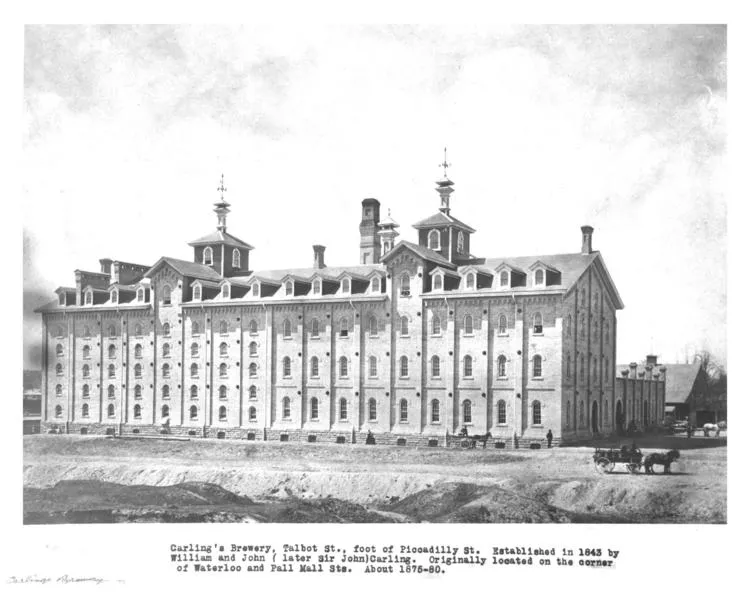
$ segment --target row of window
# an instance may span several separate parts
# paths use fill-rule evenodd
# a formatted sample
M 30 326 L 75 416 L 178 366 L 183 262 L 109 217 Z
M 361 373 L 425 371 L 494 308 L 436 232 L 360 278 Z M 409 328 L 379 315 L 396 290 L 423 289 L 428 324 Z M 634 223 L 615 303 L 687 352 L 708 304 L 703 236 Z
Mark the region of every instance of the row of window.
M 203 264 L 208 265 L 213 265 L 213 249 L 210 247 L 205 247 L 203 251 Z M 240 250 L 235 248 L 232 252 L 232 268 L 240 269 L 241 264 L 241 255 Z
M 603 378 L 604 382 L 609 382 L 610 376 L 610 361 L 608 357 L 602 357 L 600 364 L 601 370 L 603 374 Z M 597 358 L 593 358 L 588 365 L 590 367 L 592 380 L 595 382 L 599 382 L 599 362 Z M 570 353 L 567 353 L 566 360 L 566 368 L 565 373 L 568 378 L 572 377 L 573 365 L 572 357 Z M 579 371 L 581 379 L 585 379 L 587 374 L 585 357 L 579 356 L 579 363 L 580 367 Z

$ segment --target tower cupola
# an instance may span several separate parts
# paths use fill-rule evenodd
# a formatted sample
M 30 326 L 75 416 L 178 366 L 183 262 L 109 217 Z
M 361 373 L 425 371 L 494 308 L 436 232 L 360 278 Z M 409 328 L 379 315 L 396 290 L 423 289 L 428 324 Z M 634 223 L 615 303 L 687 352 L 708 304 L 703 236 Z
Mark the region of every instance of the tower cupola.
M 379 223 L 379 235 L 381 243 L 381 256 L 384 256 L 388 252 L 392 250 L 394 246 L 394 240 L 399 234 L 399 232 L 395 230 L 399 227 L 398 223 L 393 220 L 389 208 L 388 211 L 388 215 Z

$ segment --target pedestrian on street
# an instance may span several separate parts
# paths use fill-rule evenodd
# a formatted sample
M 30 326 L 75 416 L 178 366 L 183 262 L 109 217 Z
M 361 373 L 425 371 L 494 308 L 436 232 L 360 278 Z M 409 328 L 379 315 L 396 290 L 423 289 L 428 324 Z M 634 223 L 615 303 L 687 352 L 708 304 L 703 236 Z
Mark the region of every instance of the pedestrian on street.
M 550 428 L 546 436 L 547 442 L 547 447 L 550 448 L 552 447 L 553 435 L 552 431 Z

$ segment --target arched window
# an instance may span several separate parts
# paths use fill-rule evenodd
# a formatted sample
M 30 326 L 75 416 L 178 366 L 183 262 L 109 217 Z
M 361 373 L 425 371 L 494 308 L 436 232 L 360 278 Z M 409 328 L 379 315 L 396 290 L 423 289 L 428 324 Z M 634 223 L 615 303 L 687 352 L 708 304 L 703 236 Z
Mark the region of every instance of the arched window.
M 136 363 L 134 367 L 134 377 L 137 378 L 141 378 L 142 376 L 142 366 L 140 363 Z
M 369 321 L 369 332 L 370 336 L 377 336 L 378 334 L 378 325 L 376 317 L 372 316 L 370 316 Z
M 251 292 L 253 297 L 258 297 L 260 294 L 260 287 L 258 283 L 253 283 L 251 288 Z
M 226 335 L 228 332 L 228 325 L 227 321 L 223 320 L 221 320 L 219 326 L 219 334 L 222 335 Z
M 282 376 L 285 378 L 291 377 L 291 360 L 288 356 L 283 358 L 282 365 Z
M 169 398 L 170 396 L 170 387 L 167 385 L 163 385 L 162 388 L 162 398 Z
M 170 336 L 171 330 L 170 325 L 168 322 L 163 324 L 163 326 L 162 330 L 163 336 Z
M 440 246 L 440 236 L 438 230 L 431 230 L 428 235 L 428 248 L 434 250 L 439 250 Z
M 343 378 L 348 377 L 348 361 L 346 357 L 341 357 L 339 360 L 339 376 Z
M 227 419 L 227 410 L 226 406 L 220 406 L 219 409 L 219 420 L 222 421 L 226 421 Z
M 310 360 L 310 376 L 315 378 L 319 376 L 319 359 L 314 355 Z
M 222 299 L 229 299 L 231 291 L 230 284 L 226 283 L 222 285 L 221 289 Z
M 63 375 L 63 368 L 61 364 L 57 362 L 56 368 L 55 366 L 56 375 L 59 376 Z M 84 376 L 86 376 L 85 373 L 88 366 L 89 365 L 84 365 Z
M 434 355 L 431 359 L 431 377 L 440 377 L 440 360 L 438 356 Z
M 170 353 L 171 349 L 170 345 L 168 343 L 164 343 L 162 347 L 162 356 L 165 358 L 170 357 Z
M 472 415 L 471 404 L 470 400 L 465 400 L 463 403 L 463 423 L 467 424 L 472 422 Z
M 316 338 L 320 337 L 319 336 L 319 323 L 318 319 L 314 318 L 311 322 L 310 333 L 311 337 Z
M 282 401 L 282 418 L 287 419 L 291 418 L 291 401 L 289 397 L 284 397 Z
M 409 333 L 409 321 L 407 316 L 403 316 L 401 317 L 400 326 L 400 332 L 402 336 L 407 336 Z
M 200 324 L 197 320 L 193 320 L 191 324 L 191 332 L 193 336 L 199 335 L 201 331 Z
M 463 359 L 463 377 L 472 377 L 473 373 L 472 372 L 472 356 L 466 355 Z
M 192 385 L 190 388 L 190 399 L 193 400 L 197 400 L 198 396 L 199 390 L 197 385 Z
M 348 327 L 348 321 L 345 317 L 340 320 L 340 337 L 348 337 L 349 328 Z
M 604 381 L 607 382 L 609 381 L 609 373 L 610 369 L 609 365 L 609 361 L 608 357 L 604 357 Z
M 254 422 L 257 418 L 257 411 L 256 407 L 252 406 L 249 410 L 249 419 Z
M 221 363 L 219 366 L 219 376 L 222 377 L 227 377 L 228 371 L 228 367 L 227 363 Z
M 288 296 L 293 296 L 293 284 L 290 280 L 285 283 L 285 295 Z
M 162 405 L 161 410 L 161 414 L 162 418 L 164 418 L 169 417 L 170 413 L 170 411 L 169 406 L 165 404 L 166 405 Z
M 507 287 L 509 283 L 509 272 L 505 270 L 503 270 L 500 274 L 500 286 L 503 287 Z
M 63 410 L 61 405 L 56 405 L 55 410 L 55 418 L 61 418 L 62 416 Z
M 133 408 L 133 415 L 134 419 L 140 419 L 141 417 L 142 412 L 141 407 L 139 404 L 135 404 Z
M 473 273 L 468 273 L 466 276 L 466 288 L 469 289 L 473 289 L 475 286 L 475 274 Z
M 506 413 L 506 404 L 505 400 L 499 400 L 497 407 L 497 424 L 502 425 L 507 424 Z
M 435 274 L 434 276 L 433 283 L 434 281 L 433 286 L 434 290 L 442 290 L 443 286 L 443 278 L 441 274 Z
M 312 397 L 310 401 L 310 420 L 317 420 L 319 417 L 319 403 L 318 398 Z
M 254 361 L 249 364 L 249 377 L 257 377 L 257 365 Z
M 542 357 L 539 355 L 534 355 L 533 360 L 533 377 L 536 378 L 542 377 Z
M 213 263 L 213 251 L 211 247 L 205 247 L 203 253 L 203 264 L 208 265 L 212 265 Z
M 321 293 L 321 282 L 318 278 L 313 281 L 313 294 L 318 295 Z
M 432 319 L 432 335 L 440 335 L 441 333 L 441 323 L 439 317 L 435 314 Z
M 497 377 L 506 377 L 507 375 L 506 366 L 507 368 L 507 358 L 503 355 L 499 355 L 497 363 Z
M 191 344 L 191 357 L 195 357 L 199 356 L 199 344 L 195 342 Z
M 504 314 L 500 314 L 498 328 L 499 335 L 506 335 L 507 333 L 507 318 Z
M 219 388 L 219 400 L 226 400 L 227 398 L 227 386 L 223 385 L 222 384 Z
M 63 356 L 64 352 L 62 344 L 57 344 L 56 347 L 56 356 Z M 84 358 L 86 358 L 85 352 L 85 348 L 88 346 L 84 346 Z
M 137 302 L 144 302 L 144 289 L 139 287 L 136 294 L 136 298 Z
M 431 400 L 431 423 L 438 423 L 440 420 L 440 402 L 436 399 Z
M 460 254 L 464 254 L 465 250 L 465 247 L 464 236 L 463 232 L 458 232 L 457 241 L 457 253 Z
M 111 378 L 109 379 L 115 378 L 116 374 L 116 369 L 114 364 L 110 364 L 109 366 L 108 364 L 108 378 Z
M 110 344 L 108 348 L 108 358 L 113 360 L 116 356 L 116 347 L 114 344 Z
M 162 289 L 162 303 L 165 305 L 170 305 L 171 303 L 171 287 L 168 285 L 164 285 Z
M 350 279 L 346 278 L 345 277 L 342 281 L 341 285 L 341 289 L 344 294 L 348 294 L 350 291 Z
M 82 374 L 83 378 L 89 378 L 90 376 L 90 367 L 88 364 L 84 364 L 82 370 Z M 60 373 L 58 374 L 62 374 L 62 369 L 60 369 Z
M 339 400 L 339 418 L 342 422 L 343 421 L 347 420 L 347 401 L 344 397 Z
M 82 356 L 85 360 L 90 358 L 90 348 L 88 345 L 84 345 L 82 349 Z M 57 355 L 61 357 L 63 353 L 61 345 L 57 345 Z
M 404 378 L 409 376 L 409 362 L 407 356 L 401 356 L 400 361 L 400 377 Z
M 466 315 L 464 319 L 464 334 L 467 335 L 472 335 L 473 333 L 473 319 L 471 315 Z
M 408 273 L 404 272 L 400 278 L 400 296 L 410 296 L 410 277 Z
M 408 422 L 408 401 L 405 399 L 401 399 L 399 407 L 399 420 L 402 424 Z
M 544 274 L 543 269 L 537 269 L 534 274 L 534 279 L 535 285 L 543 285 L 544 278 Z
M 594 312 L 597 312 L 598 308 L 599 297 L 599 293 L 597 292 L 594 293 L 593 308 Z
M 240 252 L 238 249 L 234 249 L 232 253 L 232 267 L 237 269 L 240 268 L 240 264 L 241 258 Z
M 538 312 L 533 315 L 533 334 L 539 334 L 543 333 L 543 321 L 541 313 Z
M 585 358 L 581 356 L 580 359 L 580 376 L 583 380 L 585 377 Z
M 571 364 L 572 362 L 570 353 L 567 353 L 566 360 L 566 376 L 569 377 L 571 376 L 571 371 L 572 367 Z
M 198 407 L 194 405 L 190 406 L 189 417 L 192 420 L 196 420 L 198 417 Z
M 115 386 L 113 385 L 109 385 L 107 391 L 107 395 L 108 399 L 112 399 L 115 398 Z
M 57 384 L 55 388 L 55 392 L 56 396 L 61 396 L 62 394 L 63 388 L 61 384 Z
M 169 378 L 170 376 L 170 365 L 168 364 L 163 364 L 162 367 L 162 378 Z
M 377 361 L 376 357 L 372 356 L 370 356 L 368 360 L 368 362 L 369 370 L 368 370 L 370 378 L 377 377 Z
M 604 321 L 604 334 L 605 342 L 609 344 L 610 338 L 610 329 L 608 321 Z
M 108 338 L 109 337 L 115 337 L 116 335 L 116 329 L 114 325 L 110 324 L 107 329 Z
M 226 342 L 222 342 L 219 347 L 219 352 L 220 356 L 228 356 L 228 345 Z
M 379 293 L 380 291 L 380 278 L 378 277 L 374 277 L 371 282 L 371 291 L 374 293 Z
M 596 358 L 594 358 L 592 364 L 592 369 L 593 379 L 596 383 L 598 380 L 598 362 Z
M 202 297 L 202 286 L 198 283 L 196 283 L 193 288 L 192 295 L 192 300 L 195 301 L 201 301 Z
M 368 401 L 368 419 L 371 421 L 375 421 L 377 418 L 377 403 L 375 398 L 370 398 Z
M 93 292 L 91 291 L 86 291 L 84 295 L 84 304 L 88 305 L 92 305 L 93 303 Z
M 257 399 L 257 388 L 255 385 L 251 385 L 249 389 L 249 397 L 252 401 L 253 400 Z
M 249 322 L 249 332 L 252 336 L 253 335 L 257 334 L 258 329 L 257 328 L 257 323 L 254 319 Z
M 250 356 L 257 356 L 258 352 L 258 346 L 257 342 L 254 341 L 249 344 L 249 352 Z
M 532 403 L 532 419 L 533 425 L 542 425 L 541 405 L 540 401 L 537 400 Z
M 81 408 L 81 417 L 84 418 L 89 418 L 89 405 L 86 403 L 84 403 Z
M 55 336 L 59 338 L 62 338 L 64 335 L 64 331 L 62 327 L 60 326 L 58 326 L 55 330 Z
M 282 324 L 282 334 L 284 338 L 291 338 L 292 333 L 291 332 L 291 323 L 289 319 L 285 319 Z
M 139 384 L 134 387 L 134 397 L 138 400 L 142 398 L 142 388 Z
M 143 335 L 142 330 L 142 325 L 139 323 L 138 322 L 135 326 L 134 331 L 134 335 L 137 336 L 141 336 Z

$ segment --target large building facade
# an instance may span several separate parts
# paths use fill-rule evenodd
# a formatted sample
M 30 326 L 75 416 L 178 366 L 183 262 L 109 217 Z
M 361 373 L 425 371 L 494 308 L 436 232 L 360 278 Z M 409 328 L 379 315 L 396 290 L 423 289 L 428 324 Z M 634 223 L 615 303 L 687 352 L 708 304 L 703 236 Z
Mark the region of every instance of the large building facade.
M 228 203 L 222 198 L 215 206 L 219 225 L 213 233 L 191 242 L 192 261 L 163 257 L 151 266 L 101 258 L 99 272 L 75 271 L 75 286 L 57 288 L 57 299 L 39 309 L 43 319 L 43 428 L 49 432 L 184 435 L 257 440 L 285 440 L 442 446 L 456 444 L 464 427 L 470 435 L 491 433 L 492 446 L 543 444 L 550 429 L 556 444 L 615 431 L 622 418 L 615 403 L 617 311 L 624 307 L 600 253 L 592 249 L 593 227 L 583 226 L 580 253 L 480 259 L 471 253 L 471 237 L 476 231 L 451 214 L 450 201 L 454 184 L 446 176 L 438 182 L 439 211 L 415 224 L 418 242 L 398 241 L 398 226 L 389 215 L 381 219 L 379 202 L 373 198 L 362 201 L 359 264 L 347 267 L 326 267 L 323 246 L 314 246 L 312 267 L 278 271 L 255 269 L 250 256 L 253 247 L 227 232 Z

